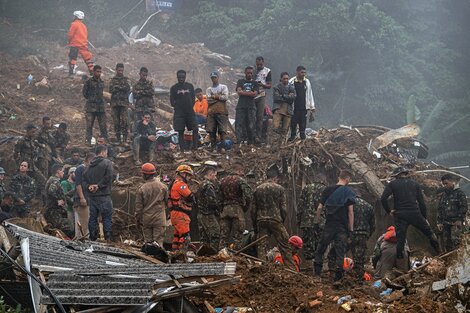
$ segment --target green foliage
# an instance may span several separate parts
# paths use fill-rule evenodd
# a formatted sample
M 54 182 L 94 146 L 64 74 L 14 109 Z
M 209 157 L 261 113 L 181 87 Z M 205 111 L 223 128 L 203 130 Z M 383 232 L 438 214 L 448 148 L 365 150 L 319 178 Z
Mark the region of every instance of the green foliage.
M 2 295 L 1 297 L 0 295 L 0 313 L 26 313 L 26 311 L 22 309 L 21 305 L 19 303 L 16 308 L 13 308 L 5 304 L 5 302 Z

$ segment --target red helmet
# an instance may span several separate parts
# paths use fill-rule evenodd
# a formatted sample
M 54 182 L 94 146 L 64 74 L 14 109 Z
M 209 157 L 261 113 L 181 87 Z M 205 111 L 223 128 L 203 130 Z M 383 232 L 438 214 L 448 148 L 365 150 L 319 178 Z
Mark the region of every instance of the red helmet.
M 149 175 L 154 174 L 156 173 L 156 169 L 154 165 L 151 163 L 146 163 L 142 165 L 141 170 L 143 174 L 147 174 Z
M 289 238 L 288 243 L 295 247 L 299 249 L 302 249 L 303 245 L 303 240 L 298 236 L 293 236 Z

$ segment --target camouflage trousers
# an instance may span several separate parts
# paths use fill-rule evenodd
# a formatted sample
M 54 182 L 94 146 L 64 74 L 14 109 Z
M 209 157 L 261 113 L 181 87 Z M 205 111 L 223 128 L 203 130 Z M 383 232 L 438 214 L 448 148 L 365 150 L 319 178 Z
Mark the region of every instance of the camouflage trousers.
M 315 251 L 319 243 L 320 237 L 321 232 L 322 234 L 322 229 L 318 230 L 320 231 L 315 231 L 313 227 L 302 227 L 301 230 L 301 237 L 303 241 L 303 254 L 306 260 L 312 260 L 314 259 Z
M 442 235 L 444 241 L 445 249 L 446 251 L 450 251 L 458 247 L 461 241 L 461 237 L 464 230 L 462 223 L 458 224 L 460 225 L 455 225 L 455 223 L 451 223 L 453 224 L 444 224 Z
M 267 260 L 267 249 L 269 238 L 273 238 L 276 242 L 276 244 L 282 256 L 285 265 L 292 269 L 295 269 L 295 266 L 292 260 L 292 252 L 288 242 L 289 236 L 285 227 L 282 223 L 272 220 L 262 220 L 257 222 L 257 237 L 259 238 L 268 235 L 268 239 L 260 241 L 257 246 L 258 253 L 258 257 L 262 260 Z
M 207 244 L 215 250 L 218 251 L 220 238 L 220 226 L 217 217 L 213 214 L 207 214 L 207 215 L 199 213 L 197 217 L 200 239 L 203 243 Z
M 105 112 L 86 112 L 85 116 L 86 124 L 86 140 L 89 144 L 93 135 L 93 128 L 95 119 L 98 119 L 98 122 L 100 131 L 100 135 L 104 137 L 104 138 L 108 138 L 107 128 L 106 123 L 106 117 Z
M 118 142 L 121 142 L 121 135 L 123 136 L 124 140 L 127 140 L 128 132 L 128 114 L 127 109 L 129 109 L 125 106 L 116 106 L 112 108 L 112 117 L 114 126 L 114 130 L 116 138 Z
M 50 207 L 46 209 L 44 216 L 48 223 L 54 228 L 59 229 L 65 233 L 65 234 L 71 238 L 73 237 L 74 233 L 72 230 L 69 219 L 68 218 L 67 211 L 65 208 L 59 207 Z
M 241 206 L 237 204 L 233 204 L 224 206 L 220 218 L 220 243 L 219 247 L 222 248 L 226 247 L 233 243 L 235 247 L 239 248 L 245 226 L 245 219 L 243 210 Z
M 347 249 L 351 251 L 352 257 L 354 264 L 352 271 L 354 275 L 358 280 L 362 280 L 364 275 L 365 270 L 364 266 L 367 261 L 367 241 L 369 236 L 365 234 L 354 234 L 351 242 Z M 335 264 L 336 256 L 336 251 L 334 245 L 333 244 L 328 255 L 328 263 L 329 267 L 334 268 Z

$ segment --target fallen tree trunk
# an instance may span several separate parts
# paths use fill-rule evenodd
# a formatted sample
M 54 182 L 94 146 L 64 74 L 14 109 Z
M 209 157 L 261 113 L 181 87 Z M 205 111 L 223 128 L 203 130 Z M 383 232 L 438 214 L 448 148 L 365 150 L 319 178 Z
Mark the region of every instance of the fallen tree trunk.
M 368 189 L 376 198 L 380 198 L 384 190 L 384 185 L 374 172 L 373 170 L 369 168 L 367 164 L 362 161 L 356 153 L 353 153 L 345 155 L 339 155 L 342 159 L 358 176 L 362 177 Z
M 159 108 L 155 108 L 155 111 L 157 115 L 162 117 L 168 120 L 172 121 L 173 119 L 173 113 L 170 113 L 166 111 Z

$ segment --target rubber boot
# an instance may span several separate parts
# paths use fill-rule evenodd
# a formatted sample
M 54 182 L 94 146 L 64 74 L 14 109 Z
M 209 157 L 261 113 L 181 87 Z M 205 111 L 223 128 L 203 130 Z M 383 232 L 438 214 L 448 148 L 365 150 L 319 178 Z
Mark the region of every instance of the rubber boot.
M 154 149 L 150 149 L 149 154 L 149 162 L 153 162 L 155 158 L 155 151 Z
M 69 76 L 75 75 L 74 74 L 74 65 L 70 63 L 69 64 Z

